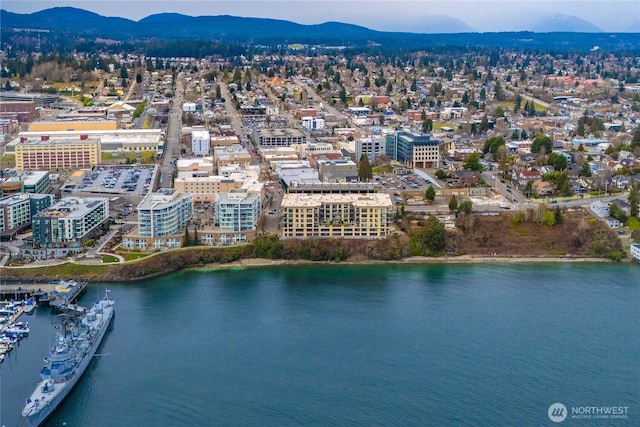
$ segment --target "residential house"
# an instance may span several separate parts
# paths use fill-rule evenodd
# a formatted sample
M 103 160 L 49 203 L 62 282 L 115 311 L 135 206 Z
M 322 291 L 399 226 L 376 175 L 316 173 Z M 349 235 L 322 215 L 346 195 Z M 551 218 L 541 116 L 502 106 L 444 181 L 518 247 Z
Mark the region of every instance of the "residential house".
M 458 185 L 463 186 L 473 186 L 478 184 L 481 178 L 480 172 L 468 170 L 455 170 L 453 176 L 455 180 L 458 180 Z
M 604 218 L 609 217 L 609 204 L 604 202 L 600 200 L 595 200 L 590 204 L 590 208 L 592 212 L 596 215 L 601 218 Z
M 534 185 L 534 189 L 536 194 L 539 196 L 548 196 L 553 194 L 555 190 L 553 184 L 547 181 L 535 181 L 533 185 Z
M 512 181 L 516 182 L 522 186 L 526 185 L 530 181 L 537 181 L 541 179 L 541 175 L 540 171 L 536 170 L 515 170 L 512 174 Z

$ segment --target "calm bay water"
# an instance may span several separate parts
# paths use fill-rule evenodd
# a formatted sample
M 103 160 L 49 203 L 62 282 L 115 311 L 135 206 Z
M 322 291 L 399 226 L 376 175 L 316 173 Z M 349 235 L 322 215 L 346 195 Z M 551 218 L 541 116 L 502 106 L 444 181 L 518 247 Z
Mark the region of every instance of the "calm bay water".
M 584 264 L 506 264 L 489 266 L 477 265 L 299 266 L 191 272 L 130 284 L 108 284 L 116 303 L 116 318 L 99 354 L 71 394 L 47 425 L 85 426 L 332 425 L 551 425 L 546 409 L 555 401 L 571 406 L 628 406 L 628 419 L 606 421 L 615 425 L 640 425 L 640 268 L 636 265 Z M 38 371 L 54 334 L 49 313 L 41 309 L 35 316 L 23 318 L 31 323 L 32 333 L 0 367 L 0 424 L 17 425 L 23 402 L 38 380 Z M 87 305 L 104 291 L 105 286 L 91 286 L 80 303 Z M 601 425 L 603 420 L 566 419 L 568 425 Z

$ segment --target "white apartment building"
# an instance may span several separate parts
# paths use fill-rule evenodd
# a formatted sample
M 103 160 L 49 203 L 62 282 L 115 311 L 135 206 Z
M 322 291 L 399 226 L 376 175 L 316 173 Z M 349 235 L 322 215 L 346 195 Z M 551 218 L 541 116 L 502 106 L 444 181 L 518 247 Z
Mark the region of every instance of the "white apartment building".
M 302 120 L 302 127 L 310 131 L 317 130 L 321 130 L 325 129 L 326 124 L 324 119 L 315 117 L 302 117 L 301 122 Z
M 211 141 L 210 136 L 208 131 L 204 130 L 199 131 L 193 130 L 191 136 L 191 142 L 193 154 L 197 156 L 208 156 L 211 152 Z
M 174 189 L 164 189 L 157 192 L 148 194 L 137 207 L 138 213 L 138 227 L 130 233 L 123 236 L 122 247 L 126 249 L 137 249 L 142 250 L 180 247 L 183 242 L 185 227 L 193 216 L 193 199 L 190 193 L 181 193 Z

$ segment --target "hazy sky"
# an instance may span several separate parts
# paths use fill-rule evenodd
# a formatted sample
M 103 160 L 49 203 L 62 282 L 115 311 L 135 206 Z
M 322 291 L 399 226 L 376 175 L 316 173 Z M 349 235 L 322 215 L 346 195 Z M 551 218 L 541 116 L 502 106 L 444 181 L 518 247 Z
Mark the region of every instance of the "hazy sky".
M 312 24 L 330 21 L 337 21 L 361 25 L 378 30 L 413 31 L 421 18 L 437 15 L 443 15 L 460 19 L 477 31 L 502 31 L 527 29 L 527 25 L 546 15 L 560 14 L 577 16 L 590 22 L 605 31 L 623 31 L 640 21 L 640 0 L 587 1 L 579 0 L 417 0 L 410 1 L 404 0 L 250 0 L 134 0 L 130 1 L 112 0 L 2 0 L 0 8 L 19 13 L 29 13 L 56 6 L 70 6 L 89 10 L 105 16 L 118 16 L 136 20 L 152 14 L 163 12 L 175 12 L 193 16 L 204 15 L 227 15 L 284 19 L 304 24 Z

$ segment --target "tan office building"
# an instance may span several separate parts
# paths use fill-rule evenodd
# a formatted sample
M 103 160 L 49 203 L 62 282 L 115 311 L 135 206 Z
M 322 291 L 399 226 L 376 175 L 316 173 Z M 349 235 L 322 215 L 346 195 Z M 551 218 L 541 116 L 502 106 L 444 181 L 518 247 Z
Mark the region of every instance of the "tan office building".
M 240 188 L 244 182 L 233 179 L 226 178 L 221 176 L 204 176 L 200 177 L 177 177 L 174 181 L 174 188 L 181 193 L 191 193 L 194 203 L 215 203 L 217 197 L 222 193 L 226 193 L 235 188 Z
M 51 139 L 43 137 L 41 140 L 31 141 L 24 141 L 15 145 L 15 150 L 16 168 L 18 171 L 27 170 L 67 170 L 91 167 L 99 164 L 101 157 L 100 141 L 96 139 Z
M 282 203 L 282 238 L 328 237 L 380 239 L 389 235 L 392 221 L 392 202 L 389 195 L 380 193 L 360 194 L 322 194 L 290 193 L 284 195 Z
M 116 121 L 98 120 L 87 120 L 85 121 L 53 121 L 35 122 L 29 124 L 29 132 L 69 131 L 114 131 L 118 129 Z

